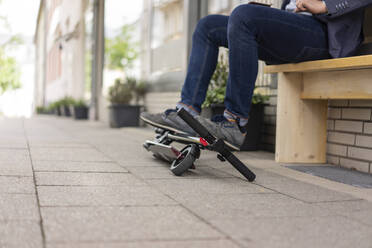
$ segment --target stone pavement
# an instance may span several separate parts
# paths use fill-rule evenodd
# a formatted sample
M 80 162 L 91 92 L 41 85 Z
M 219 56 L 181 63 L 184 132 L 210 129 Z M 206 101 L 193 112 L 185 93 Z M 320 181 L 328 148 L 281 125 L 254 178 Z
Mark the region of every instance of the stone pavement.
M 249 152 L 236 154 L 258 175 L 255 183 L 246 182 L 229 164 L 218 162 L 213 152 L 203 152 L 195 170 L 182 177 L 174 177 L 169 170 L 168 165 L 156 160 L 142 148 L 143 141 L 153 135 L 151 129 L 110 129 L 97 122 L 79 122 L 68 119 L 51 117 L 37 117 L 32 119 L 0 119 L 0 247 L 46 247 L 50 248 L 101 247 L 210 247 L 217 248 L 233 247 L 359 247 L 372 248 L 372 191 L 345 185 L 295 171 L 274 163 L 272 154 L 263 152 Z

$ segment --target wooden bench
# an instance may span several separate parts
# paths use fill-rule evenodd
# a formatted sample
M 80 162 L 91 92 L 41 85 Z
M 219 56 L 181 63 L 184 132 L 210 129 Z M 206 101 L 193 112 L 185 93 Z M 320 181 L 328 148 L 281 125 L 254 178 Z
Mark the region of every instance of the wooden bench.
M 288 163 L 326 163 L 326 157 L 327 123 L 328 99 L 372 99 L 372 55 L 363 55 L 354 57 L 306 62 L 295 64 L 274 65 L 265 67 L 265 73 L 278 73 L 278 92 L 276 146 L 276 161 Z M 372 7 L 368 7 L 365 11 L 364 31 L 365 41 L 358 54 L 372 54 Z
M 276 141 L 276 161 L 286 163 L 326 163 L 326 155 L 327 125 L 328 99 L 372 99 L 372 55 L 365 55 L 353 57 L 337 59 L 322 60 L 292 64 L 274 65 L 265 67 L 265 73 L 278 73 L 278 91 Z

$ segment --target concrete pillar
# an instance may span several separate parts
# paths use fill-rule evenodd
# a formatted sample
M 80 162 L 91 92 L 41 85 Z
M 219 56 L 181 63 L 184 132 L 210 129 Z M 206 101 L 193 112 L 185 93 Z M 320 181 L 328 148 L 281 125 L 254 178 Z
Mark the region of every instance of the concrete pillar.
M 43 60 L 42 65 L 43 69 L 42 82 L 42 105 L 45 106 L 46 106 L 46 91 L 47 63 L 47 43 L 48 31 L 47 33 L 48 27 L 48 22 L 47 24 L 48 18 L 48 14 L 47 5 L 45 0 L 44 0 L 40 3 L 42 4 L 43 14 L 43 21 L 42 25 L 44 37 L 42 38 L 44 39 L 43 44 L 43 48 L 42 46 L 43 52 Z
M 91 98 L 90 118 L 94 120 L 99 120 L 100 99 L 102 92 L 103 73 L 104 63 L 104 0 L 95 0 L 94 5 L 93 36 L 93 41 L 92 52 L 93 56 L 92 67 L 92 87 Z
M 197 24 L 200 19 L 208 14 L 208 1 L 204 0 L 184 0 L 184 23 L 185 39 L 186 55 L 187 53 L 186 60 L 184 66 L 185 72 L 187 69 L 187 67 L 192 44 L 192 36 L 195 28 Z
M 141 73 L 141 77 L 147 79 L 150 77 L 152 69 L 152 65 L 151 50 L 152 30 L 153 12 L 153 1 L 151 0 L 143 0 L 143 11 L 141 19 L 141 32 L 142 36 L 141 47 L 142 52 L 141 55 L 141 65 L 142 69 Z

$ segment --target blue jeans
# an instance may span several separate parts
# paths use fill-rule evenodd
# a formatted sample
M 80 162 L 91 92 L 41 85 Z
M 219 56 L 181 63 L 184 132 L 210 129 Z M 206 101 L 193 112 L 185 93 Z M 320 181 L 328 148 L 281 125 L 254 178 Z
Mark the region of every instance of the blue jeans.
M 198 112 L 202 111 L 201 106 L 205 99 L 211 77 L 215 70 L 218 58 L 219 47 L 229 48 L 229 72 L 225 100 L 226 111 L 233 116 L 244 120 L 249 117 L 250 107 L 258 70 L 258 60 L 262 60 L 269 64 L 277 64 L 329 58 L 327 34 L 327 26 L 314 17 L 305 15 L 292 13 L 272 8 L 247 4 L 238 6 L 229 16 L 213 15 L 206 16 L 200 20 L 193 34 L 192 47 L 187 74 L 181 94 L 181 103 L 190 107 Z

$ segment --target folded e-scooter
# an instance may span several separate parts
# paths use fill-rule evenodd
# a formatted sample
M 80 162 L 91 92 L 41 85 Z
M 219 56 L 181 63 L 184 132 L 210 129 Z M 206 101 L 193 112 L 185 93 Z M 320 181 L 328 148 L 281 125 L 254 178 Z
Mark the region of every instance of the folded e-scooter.
M 200 137 L 191 136 L 162 126 L 157 126 L 152 123 L 146 122 L 151 125 L 155 126 L 157 135 L 155 141 L 147 141 L 143 144 L 145 149 L 153 153 L 154 157 L 164 160 L 171 163 L 170 169 L 175 175 L 180 176 L 189 169 L 195 169 L 194 163 L 200 156 L 200 152 L 205 149 L 217 152 L 217 158 L 222 162 L 227 161 L 249 181 L 251 182 L 255 180 L 256 175 L 237 158 L 230 150 L 238 150 L 234 147 L 226 144 L 222 139 L 218 139 L 211 134 L 206 128 L 184 109 L 180 109 L 177 113 L 179 117 L 185 121 Z M 187 145 L 183 149 L 179 150 L 170 145 L 174 142 L 182 143 Z

